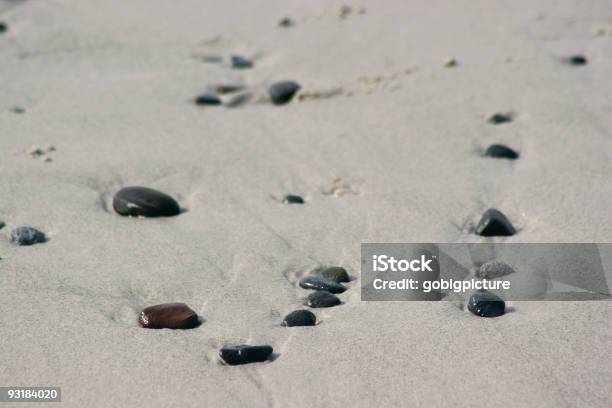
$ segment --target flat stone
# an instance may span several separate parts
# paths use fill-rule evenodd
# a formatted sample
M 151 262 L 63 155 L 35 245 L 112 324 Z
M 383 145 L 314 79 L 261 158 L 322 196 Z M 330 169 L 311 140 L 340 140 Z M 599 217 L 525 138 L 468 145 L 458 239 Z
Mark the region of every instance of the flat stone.
M 239 84 L 233 84 L 227 83 L 229 84 L 222 84 L 218 85 L 215 87 L 215 91 L 217 94 L 224 95 L 239 92 L 245 90 L 246 86 Z
M 143 328 L 158 329 L 168 328 L 169 329 L 190 329 L 199 326 L 200 322 L 199 318 L 196 312 L 183 303 L 166 303 L 147 307 L 141 311 L 138 321 Z
M 300 196 L 296 195 L 286 195 L 283 200 L 283 203 L 286 204 L 303 204 L 305 203 L 304 199 Z
M 332 280 L 319 275 L 315 275 L 311 276 L 308 276 L 300 280 L 299 286 L 305 289 L 326 291 L 335 294 L 342 293 L 346 291 L 346 287 Z
M 47 241 L 47 239 L 44 233 L 32 227 L 22 226 L 15 229 L 11 231 L 11 242 L 17 245 L 22 246 L 26 246 L 33 245 L 37 243 L 43 243 Z
M 514 119 L 513 118 L 511 114 L 503 113 L 497 113 L 493 115 L 488 119 L 489 123 L 497 125 L 510 122 Z
M 475 232 L 477 235 L 489 237 L 492 236 L 513 236 L 517 231 L 503 213 L 495 209 L 488 209 L 484 214 L 476 227 Z
M 312 308 L 324 308 L 336 306 L 342 304 L 339 298 L 333 294 L 326 291 L 316 291 L 307 296 L 304 304 Z
M 293 26 L 294 24 L 293 20 L 292 19 L 288 17 L 285 17 L 278 21 L 278 26 L 281 27 L 287 28 Z
M 256 346 L 241 345 L 233 347 L 225 347 L 220 349 L 219 355 L 224 362 L 229 365 L 238 365 L 257 362 L 262 362 L 268 360 L 273 351 L 273 347 L 266 345 Z
M 468 310 L 474 314 L 483 317 L 495 317 L 503 315 L 505 312 L 505 302 L 499 297 L 491 292 L 483 289 L 479 289 L 472 294 L 468 302 Z
M 286 327 L 303 326 L 314 326 L 316 323 L 316 316 L 311 312 L 307 310 L 297 310 L 288 314 L 284 319 L 281 325 Z
M 316 275 L 320 275 L 337 283 L 348 282 L 351 280 L 347 272 L 344 268 L 336 266 L 331 266 L 333 267 L 328 267 L 322 268 L 316 271 Z
M 254 65 L 252 61 L 243 57 L 237 55 L 233 55 L 232 57 L 231 55 L 231 62 L 232 68 L 237 69 L 245 69 L 252 68 Z
M 269 89 L 269 94 L 273 103 L 276 105 L 282 105 L 287 103 L 291 101 L 294 96 L 301 87 L 297 82 L 291 81 L 285 81 L 272 84 Z
M 483 279 L 493 279 L 508 275 L 515 272 L 513 268 L 509 265 L 504 262 L 496 260 L 492 260 L 485 263 L 480 266 L 476 272 L 476 277 Z
M 485 156 L 494 158 L 517 159 L 519 156 L 518 152 L 506 146 L 499 144 L 493 144 L 487 148 L 485 152 Z
M 0 22 L 0 33 L 4 33 L 8 31 L 8 25 L 6 23 L 2 22 Z
M 196 105 L 203 106 L 217 106 L 222 104 L 222 100 L 218 97 L 216 95 L 208 94 L 203 94 L 201 95 L 196 97 L 194 101 Z
M 582 55 L 575 55 L 570 57 L 566 60 L 570 65 L 574 65 L 578 66 L 585 65 L 588 63 L 587 58 Z
M 115 195 L 113 202 L 113 207 L 118 214 L 125 216 L 160 217 L 165 217 L 178 215 L 181 211 L 179 205 L 174 198 L 166 194 L 156 190 L 144 187 L 125 187 L 118 191 Z

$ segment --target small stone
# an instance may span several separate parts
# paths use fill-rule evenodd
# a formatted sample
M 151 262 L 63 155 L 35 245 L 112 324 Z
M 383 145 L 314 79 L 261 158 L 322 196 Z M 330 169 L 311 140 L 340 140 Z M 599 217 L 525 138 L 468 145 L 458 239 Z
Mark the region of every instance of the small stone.
M 252 68 L 254 64 L 253 63 L 252 61 L 243 57 L 235 55 L 231 56 L 231 62 L 232 68 L 237 69 L 245 69 Z
M 286 327 L 303 326 L 314 326 L 316 323 L 316 316 L 311 312 L 307 310 L 297 310 L 288 314 L 284 319 L 281 325 Z
M 17 106 L 16 106 L 12 108 L 12 112 L 18 114 L 22 114 L 26 112 L 25 108 Z
M 278 26 L 281 27 L 286 28 L 290 27 L 294 25 L 294 23 L 292 19 L 288 17 L 285 17 L 280 20 L 279 19 Z
M 579 66 L 588 64 L 587 63 L 587 58 L 582 55 L 575 55 L 565 59 L 567 60 L 565 61 L 571 65 Z
M 141 312 L 138 321 L 143 328 L 156 329 L 161 329 L 165 328 L 172 329 L 189 329 L 197 327 L 200 323 L 198 315 L 184 303 L 166 303 L 147 307 Z
M 488 121 L 489 123 L 497 125 L 511 122 L 513 119 L 512 114 L 504 113 L 496 113 L 490 117 Z
M 25 246 L 33 245 L 37 243 L 43 243 L 47 241 L 46 237 L 44 233 L 32 227 L 23 226 L 12 230 L 11 235 L 11 242 L 15 243 L 16 245 Z
M 483 279 L 493 279 L 508 275 L 515 272 L 513 268 L 507 264 L 501 261 L 496 260 L 492 260 L 482 264 L 476 272 L 476 277 Z
M 483 317 L 495 317 L 503 315 L 505 312 L 505 302 L 499 297 L 491 292 L 483 289 L 478 289 L 470 297 L 468 304 L 468 310 L 474 314 Z
M 506 146 L 499 144 L 493 144 L 487 148 L 485 152 L 485 156 L 488 156 L 494 158 L 516 159 L 519 157 L 519 154 L 514 150 Z
M 6 23 L 2 22 L 0 22 L 0 33 L 4 33 L 8 31 L 8 25 Z
M 240 84 L 220 84 L 215 87 L 215 91 L 217 94 L 224 95 L 239 92 L 245 89 L 245 86 Z
M 337 296 L 326 291 L 315 291 L 309 295 L 306 299 L 304 304 L 312 308 L 324 308 L 336 306 L 342 303 Z
M 6 225 L 4 222 L 0 221 L 0 229 L 4 228 Z
M 488 209 L 484 214 L 476 227 L 475 232 L 477 235 L 489 237 L 492 236 L 511 236 L 517 232 L 505 215 L 495 209 Z
M 286 204 L 304 204 L 305 202 L 301 196 L 295 195 L 286 195 L 283 200 L 283 203 Z
M 320 275 L 337 283 L 348 282 L 351 280 L 345 268 L 334 266 L 330 267 L 322 268 L 317 271 L 317 275 Z
M 222 105 L 222 100 L 215 95 L 209 94 L 203 94 L 201 95 L 196 97 L 194 101 L 196 105 L 203 106 L 207 105 L 212 106 Z
M 125 187 L 118 191 L 115 195 L 113 202 L 113 207 L 117 213 L 124 216 L 161 217 L 174 216 L 180 214 L 180 208 L 175 199 L 166 194 L 156 190 L 144 187 Z
M 451 67 L 455 67 L 458 65 L 458 61 L 454 58 L 449 58 L 445 61 L 444 66 L 444 67 L 451 68 Z
M 269 94 L 273 103 L 276 105 L 282 105 L 287 103 L 291 101 L 291 100 L 301 87 L 297 82 L 291 81 L 283 81 L 272 84 L 269 89 Z
M 346 287 L 329 279 L 322 276 L 317 275 L 315 276 L 308 276 L 300 280 L 299 286 L 305 289 L 327 291 L 334 294 L 346 292 Z
M 224 362 L 229 365 L 238 365 L 257 362 L 263 362 L 269 359 L 273 351 L 273 347 L 266 345 L 258 346 L 238 345 L 240 346 L 220 348 L 219 355 Z
M 347 5 L 342 5 L 340 8 L 338 13 L 339 17 L 343 19 L 349 16 L 352 12 L 352 7 L 351 7 Z

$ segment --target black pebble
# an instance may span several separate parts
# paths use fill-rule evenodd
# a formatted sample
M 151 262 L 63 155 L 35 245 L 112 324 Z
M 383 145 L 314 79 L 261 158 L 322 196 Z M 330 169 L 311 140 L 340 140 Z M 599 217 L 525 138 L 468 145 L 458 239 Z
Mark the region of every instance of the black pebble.
M 483 317 L 495 317 L 503 315 L 505 312 L 505 302 L 499 297 L 493 293 L 483 289 L 478 289 L 470 297 L 468 304 L 468 310 L 474 314 Z
M 200 325 L 200 320 L 196 312 L 183 303 L 167 303 L 144 308 L 140 314 L 138 319 L 139 323 L 143 328 L 158 329 L 168 328 L 169 329 L 189 329 L 194 328 Z
M 215 87 L 215 92 L 222 95 L 239 92 L 245 89 L 245 86 L 238 84 L 220 84 Z
M 4 228 L 6 225 L 4 222 L 0 221 L 0 229 Z
M 575 55 L 568 58 L 567 57 L 567 62 L 572 65 L 580 66 L 581 65 L 586 65 L 588 62 L 586 58 L 582 55 Z
M 8 31 L 8 27 L 6 23 L 2 22 L 0 22 L 0 33 L 6 33 L 4 32 Z
M 326 291 L 316 291 L 307 296 L 304 304 L 312 308 L 324 308 L 336 306 L 342 303 L 337 296 Z
M 337 283 L 348 282 L 350 281 L 349 275 L 345 269 L 341 267 L 334 266 L 330 267 L 322 268 L 315 273 L 320 275 Z
M 490 117 L 488 121 L 489 123 L 497 125 L 505 123 L 511 122 L 513 119 L 511 114 L 507 114 L 497 113 Z
M 286 327 L 301 326 L 314 326 L 316 323 L 316 316 L 311 312 L 307 310 L 297 310 L 288 314 L 284 319 L 281 325 Z
M 305 202 L 301 196 L 295 195 L 286 195 L 283 200 L 283 203 L 286 204 L 304 204 Z
M 280 27 L 290 27 L 294 25 L 294 22 L 288 17 L 286 17 L 279 20 L 278 25 Z
M 301 87 L 299 84 L 293 81 L 285 81 L 272 84 L 269 89 L 269 92 L 272 102 L 277 105 L 282 105 L 290 102 L 293 97 L 296 93 Z
M 205 105 L 213 105 L 211 106 L 221 105 L 222 103 L 221 99 L 214 95 L 208 94 L 202 94 L 204 95 L 197 96 L 194 101 L 196 105 L 204 106 Z
M 489 237 L 490 236 L 511 236 L 517 232 L 505 215 L 495 209 L 488 209 L 484 214 L 476 227 L 475 232 L 478 235 Z
M 17 245 L 22 246 L 26 246 L 33 245 L 37 243 L 43 243 L 47 241 L 46 237 L 44 233 L 32 227 L 23 226 L 15 229 L 11 231 L 11 241 Z
M 493 144 L 486 149 L 485 154 L 487 156 L 495 158 L 516 159 L 519 157 L 519 154 L 514 150 L 506 146 L 498 144 Z
M 257 346 L 240 345 L 238 346 L 221 348 L 219 352 L 220 357 L 229 365 L 238 365 L 256 362 L 262 362 L 268 360 L 273 351 L 272 347 L 267 345 Z
M 300 280 L 299 286 L 305 289 L 326 291 L 335 294 L 344 292 L 347 288 L 342 285 L 322 276 L 308 276 Z
M 245 69 L 252 68 L 254 64 L 253 63 L 252 61 L 240 56 L 234 55 L 235 56 L 231 56 L 231 62 L 232 68 L 239 69 Z
M 113 202 L 113 207 L 118 214 L 125 216 L 161 217 L 174 216 L 180 213 L 179 205 L 174 198 L 166 194 L 156 190 L 144 187 L 125 187 L 118 191 L 115 195 Z

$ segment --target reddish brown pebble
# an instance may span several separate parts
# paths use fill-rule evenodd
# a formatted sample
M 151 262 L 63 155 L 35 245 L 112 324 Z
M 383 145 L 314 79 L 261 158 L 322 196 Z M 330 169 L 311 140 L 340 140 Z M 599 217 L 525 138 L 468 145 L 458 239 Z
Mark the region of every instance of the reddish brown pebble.
M 184 303 L 166 303 L 147 307 L 141 312 L 138 320 L 140 325 L 145 328 L 156 329 L 168 328 L 169 329 L 189 329 L 197 327 L 199 323 L 198 315 Z

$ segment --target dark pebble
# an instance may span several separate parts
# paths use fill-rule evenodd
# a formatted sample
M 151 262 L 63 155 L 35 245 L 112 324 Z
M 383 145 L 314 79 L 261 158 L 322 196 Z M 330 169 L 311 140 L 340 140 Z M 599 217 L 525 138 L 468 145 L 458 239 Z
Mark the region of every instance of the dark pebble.
M 283 203 L 286 204 L 303 204 L 305 203 L 304 199 L 300 196 L 296 195 L 286 195 L 283 200 Z
M 567 61 L 570 65 L 574 65 L 578 66 L 585 65 L 588 63 L 587 58 L 582 55 L 575 55 L 568 58 Z
M 505 312 L 505 302 L 499 297 L 491 292 L 483 289 L 478 289 L 470 297 L 468 304 L 468 310 L 474 314 L 483 317 L 495 317 L 503 315 Z
M 4 222 L 0 221 L 0 229 L 4 228 L 6 225 Z
M 268 360 L 273 351 L 273 347 L 266 345 L 258 346 L 238 345 L 240 346 L 222 348 L 219 352 L 219 354 L 222 360 L 229 365 L 238 365 L 257 362 L 262 362 Z
M 272 102 L 277 105 L 282 105 L 290 102 L 296 93 L 301 87 L 299 84 L 293 81 L 284 81 L 270 85 L 269 92 Z
M 514 150 L 506 146 L 498 144 L 493 144 L 486 149 L 485 154 L 487 156 L 495 158 L 516 159 L 519 157 L 519 154 Z
M 490 117 L 488 121 L 489 123 L 497 125 L 505 123 L 511 122 L 513 119 L 511 114 L 496 113 Z
M 293 26 L 294 24 L 293 20 L 288 17 L 286 17 L 279 20 L 278 25 L 280 27 L 285 27 L 285 28 Z
M 342 303 L 337 296 L 326 291 L 315 291 L 309 295 L 306 299 L 304 304 L 312 308 L 324 308 L 336 306 Z
M 235 56 L 231 56 L 231 62 L 232 68 L 239 69 L 245 69 L 252 68 L 254 64 L 251 60 L 245 58 L 240 56 L 234 55 Z
M 215 87 L 215 92 L 222 95 L 239 92 L 245 89 L 245 86 L 238 84 L 220 84 Z
M 517 231 L 503 213 L 495 209 L 488 209 L 484 214 L 476 227 L 475 232 L 478 235 L 489 237 L 490 236 L 513 236 Z
M 125 187 L 116 193 L 113 202 L 113 206 L 116 212 L 121 215 L 126 216 L 161 217 L 174 216 L 180 214 L 180 208 L 175 199 L 166 194 L 156 190 L 144 187 Z
M 304 278 L 299 281 L 299 286 L 305 289 L 325 291 L 336 294 L 345 292 L 346 288 L 342 285 L 322 276 L 316 275 L 318 276 L 309 276 Z
M 168 303 L 147 307 L 141 312 L 138 320 L 140 325 L 145 328 L 156 329 L 161 329 L 165 328 L 172 329 L 189 329 L 197 327 L 200 323 L 198 315 L 184 303 Z
M 6 33 L 4 32 L 8 31 L 8 25 L 6 23 L 2 22 L 0 22 L 0 33 Z
M 311 312 L 307 310 L 297 310 L 288 314 L 284 319 L 281 325 L 286 327 L 301 326 L 314 326 L 316 323 L 316 316 Z
M 204 106 L 206 105 L 210 105 L 214 106 L 221 105 L 222 103 L 221 99 L 214 95 L 208 94 L 202 94 L 204 95 L 197 96 L 194 101 L 196 105 Z
M 11 242 L 15 243 L 16 245 L 25 246 L 33 245 L 37 243 L 43 243 L 47 241 L 46 237 L 44 233 L 34 228 L 26 226 L 22 226 L 15 229 L 11 231 Z
M 348 282 L 350 281 L 349 275 L 345 269 L 341 267 L 334 266 L 330 267 L 322 268 L 315 273 L 320 275 L 337 283 Z

